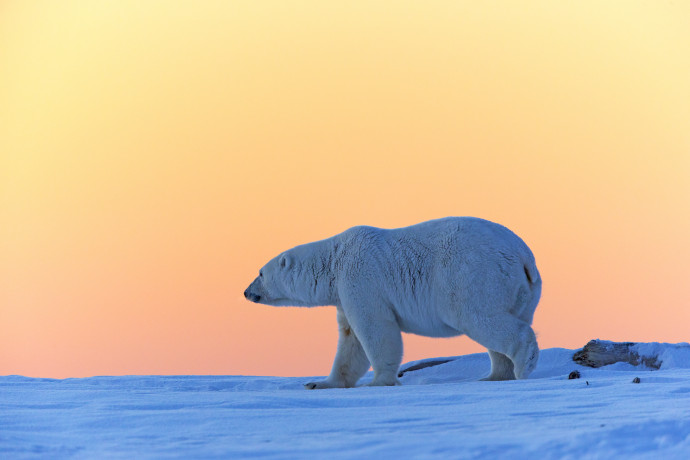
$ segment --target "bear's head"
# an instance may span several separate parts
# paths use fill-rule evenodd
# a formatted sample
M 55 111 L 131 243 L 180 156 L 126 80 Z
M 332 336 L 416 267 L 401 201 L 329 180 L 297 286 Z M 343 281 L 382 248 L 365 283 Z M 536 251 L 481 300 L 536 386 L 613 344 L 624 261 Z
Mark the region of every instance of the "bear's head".
M 245 297 L 252 302 L 274 306 L 313 306 L 329 304 L 328 298 L 325 294 L 323 285 L 328 283 L 319 283 L 319 277 L 323 271 L 315 268 L 316 261 L 313 255 L 313 249 L 307 245 L 294 248 L 279 255 L 271 260 L 260 270 L 259 275 L 244 292 Z

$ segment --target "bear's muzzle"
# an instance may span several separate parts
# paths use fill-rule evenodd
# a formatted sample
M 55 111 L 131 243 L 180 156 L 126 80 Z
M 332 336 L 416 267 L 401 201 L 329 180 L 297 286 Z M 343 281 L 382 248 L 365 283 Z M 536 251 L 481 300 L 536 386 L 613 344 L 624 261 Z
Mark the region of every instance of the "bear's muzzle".
M 244 294 L 245 298 L 253 302 L 258 303 L 261 298 L 262 297 L 249 291 L 249 289 L 248 289 L 244 291 Z

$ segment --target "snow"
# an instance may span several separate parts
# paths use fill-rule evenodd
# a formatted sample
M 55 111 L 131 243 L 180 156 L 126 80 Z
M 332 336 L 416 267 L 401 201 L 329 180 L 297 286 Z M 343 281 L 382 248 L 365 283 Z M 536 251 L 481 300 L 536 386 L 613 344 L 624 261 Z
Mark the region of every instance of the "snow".
M 677 344 L 673 347 L 669 347 L 668 344 L 653 342 L 651 343 L 638 343 L 634 345 L 632 349 L 642 357 L 650 357 L 657 356 L 661 364 L 660 369 L 685 368 L 690 368 L 690 344 L 686 343 Z
M 301 387 L 311 377 L 293 378 L 232 376 L 127 376 L 56 380 L 15 376 L 0 377 L 0 458 L 156 458 L 165 457 L 220 458 L 247 457 L 274 458 L 511 458 L 578 459 L 641 458 L 690 459 L 690 347 L 648 344 L 639 345 L 639 354 L 660 353 L 663 363 L 660 371 L 623 363 L 592 369 L 574 364 L 571 349 L 542 349 L 538 367 L 527 381 L 483 382 L 476 380 L 489 372 L 489 360 L 486 354 L 463 355 L 447 363 L 405 373 L 400 387 L 369 387 L 308 391 Z M 581 379 L 568 380 L 569 372 L 579 370 Z M 639 384 L 632 383 L 634 376 L 642 379 Z

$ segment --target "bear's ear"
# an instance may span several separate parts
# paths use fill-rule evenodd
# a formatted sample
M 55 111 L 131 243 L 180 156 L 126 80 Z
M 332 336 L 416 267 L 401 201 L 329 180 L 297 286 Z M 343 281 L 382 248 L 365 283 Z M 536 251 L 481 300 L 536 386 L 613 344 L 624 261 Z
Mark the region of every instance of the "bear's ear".
M 281 269 L 289 269 L 292 265 L 292 258 L 287 254 L 283 254 L 280 259 L 279 262 Z

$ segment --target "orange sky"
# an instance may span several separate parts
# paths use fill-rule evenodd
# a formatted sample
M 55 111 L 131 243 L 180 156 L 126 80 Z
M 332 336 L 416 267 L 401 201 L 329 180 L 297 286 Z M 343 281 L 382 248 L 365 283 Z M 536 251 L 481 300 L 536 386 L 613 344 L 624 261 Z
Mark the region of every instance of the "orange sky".
M 474 215 L 502 223 L 518 233 L 533 248 L 545 285 L 534 323 L 541 347 L 580 347 L 589 340 L 690 341 L 690 8 L 686 2 L 371 2 L 128 1 L 3 2 L 0 6 L 0 373 L 48 377 L 75 377 L 102 374 L 224 374 L 327 375 L 338 339 L 334 308 L 306 309 L 262 307 L 245 301 L 241 293 L 266 261 L 284 249 L 332 235 L 357 224 L 397 227 L 448 215 Z M 468 339 L 431 339 L 405 335 L 405 360 L 483 351 Z

